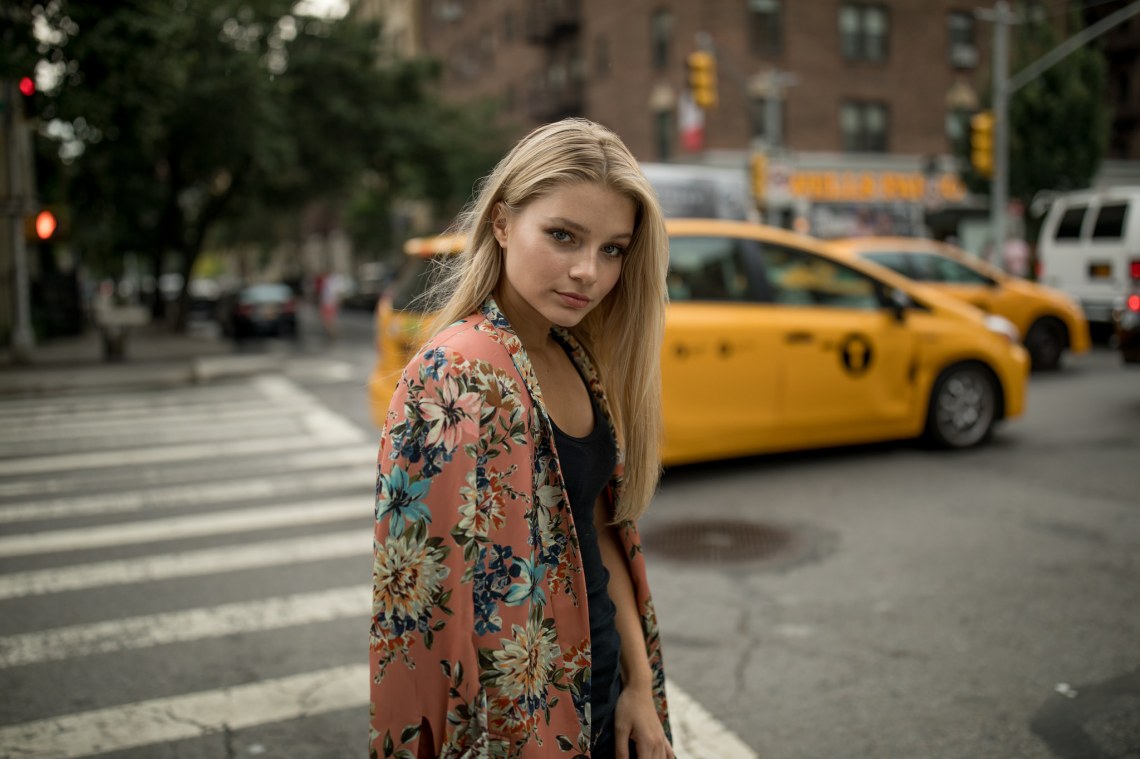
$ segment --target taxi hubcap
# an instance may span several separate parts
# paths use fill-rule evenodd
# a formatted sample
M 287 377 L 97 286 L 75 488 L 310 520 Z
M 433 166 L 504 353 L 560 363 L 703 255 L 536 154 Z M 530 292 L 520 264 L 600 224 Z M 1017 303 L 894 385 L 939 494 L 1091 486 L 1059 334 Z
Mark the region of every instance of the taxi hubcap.
M 992 416 L 992 406 L 989 383 L 975 371 L 961 371 L 947 379 L 943 387 L 939 401 L 938 414 L 939 425 L 945 433 L 959 443 L 970 442 L 966 439 L 984 434 Z

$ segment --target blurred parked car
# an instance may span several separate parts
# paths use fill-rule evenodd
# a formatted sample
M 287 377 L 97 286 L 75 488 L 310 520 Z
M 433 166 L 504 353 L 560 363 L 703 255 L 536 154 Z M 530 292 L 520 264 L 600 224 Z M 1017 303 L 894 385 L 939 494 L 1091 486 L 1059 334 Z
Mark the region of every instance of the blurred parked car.
M 247 286 L 222 298 L 220 302 L 222 328 L 225 334 L 238 341 L 254 337 L 269 336 L 293 339 L 297 338 L 296 298 L 292 289 L 287 285 L 276 283 Z
M 1033 370 L 1050 370 L 1058 367 L 1066 350 L 1075 354 L 1086 352 L 1090 344 L 1088 323 L 1078 303 L 1062 292 L 1008 274 L 996 267 L 954 246 L 922 238 L 863 237 L 828 241 L 834 249 L 846 255 L 861 257 L 971 304 L 986 312 L 999 315 L 1011 321 L 1017 328 L 1030 355 Z
M 1115 318 L 1116 334 L 1119 348 L 1124 364 L 1140 364 L 1140 265 L 1133 273 L 1135 284 L 1131 292 L 1126 298 L 1123 305 L 1116 313 Z
M 1022 414 L 1029 363 L 1014 326 L 1002 317 L 986 314 L 874 264 L 836 254 L 818 240 L 755 224 L 712 220 L 668 220 L 670 240 L 669 303 L 662 360 L 665 437 L 662 463 L 673 464 L 772 452 L 925 436 L 942 447 L 965 448 L 985 441 L 998 421 Z M 381 426 L 402 368 L 422 340 L 416 296 L 424 289 L 430 259 L 462 251 L 463 237 L 413 239 L 405 246 L 411 262 L 376 310 L 376 337 L 379 354 L 370 385 L 374 419 Z

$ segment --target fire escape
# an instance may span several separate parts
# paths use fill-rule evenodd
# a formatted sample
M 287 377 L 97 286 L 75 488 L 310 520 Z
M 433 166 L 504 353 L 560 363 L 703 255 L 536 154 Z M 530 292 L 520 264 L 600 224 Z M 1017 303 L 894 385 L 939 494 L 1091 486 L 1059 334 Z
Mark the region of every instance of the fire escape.
M 532 78 L 527 95 L 527 107 L 530 117 L 537 122 L 550 122 L 569 116 L 582 115 L 584 108 L 583 73 L 580 50 L 580 35 L 581 19 L 580 0 L 530 0 L 527 10 L 525 28 L 527 41 L 544 49 L 546 53 L 544 68 Z

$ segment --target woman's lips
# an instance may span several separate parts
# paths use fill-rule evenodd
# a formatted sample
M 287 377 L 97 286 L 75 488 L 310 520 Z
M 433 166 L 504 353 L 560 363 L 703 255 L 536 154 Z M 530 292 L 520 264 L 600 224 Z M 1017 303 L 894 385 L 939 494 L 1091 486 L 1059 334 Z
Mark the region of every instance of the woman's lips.
M 579 309 L 585 308 L 591 303 L 590 299 L 586 296 L 568 292 L 558 292 L 558 294 L 569 307 Z

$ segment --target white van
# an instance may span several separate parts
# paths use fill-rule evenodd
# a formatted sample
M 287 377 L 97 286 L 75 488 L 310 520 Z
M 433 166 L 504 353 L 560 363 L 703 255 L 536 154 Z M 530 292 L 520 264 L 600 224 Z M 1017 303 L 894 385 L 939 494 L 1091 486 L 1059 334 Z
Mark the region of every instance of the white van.
M 1140 187 L 1119 187 L 1100 190 L 1087 190 L 1057 195 L 1048 211 L 1039 240 L 1039 278 L 1042 283 L 1060 289 L 1079 301 L 1090 323 L 1111 324 L 1113 309 L 1119 307 L 1133 279 L 1140 278 Z

